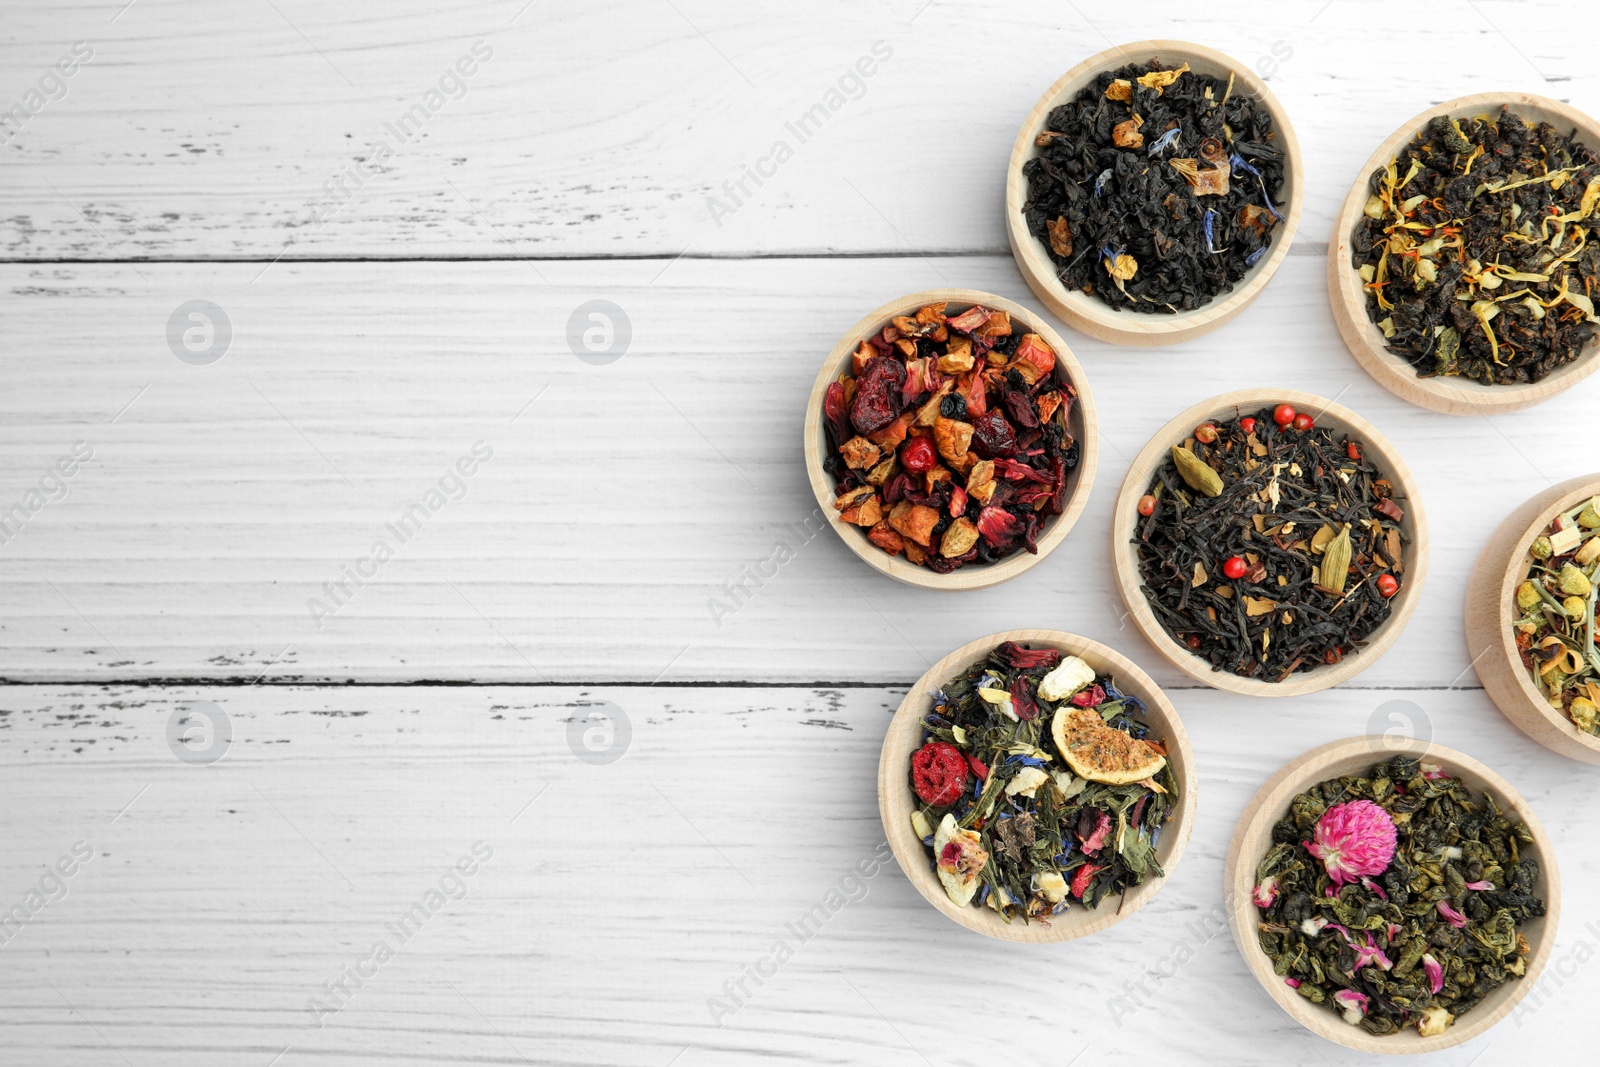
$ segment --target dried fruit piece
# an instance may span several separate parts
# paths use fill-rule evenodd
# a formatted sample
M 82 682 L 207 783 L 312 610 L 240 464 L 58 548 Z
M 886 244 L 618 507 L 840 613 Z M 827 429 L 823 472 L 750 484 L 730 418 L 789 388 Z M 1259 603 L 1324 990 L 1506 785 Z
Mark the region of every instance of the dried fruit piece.
M 892 510 L 887 520 L 892 528 L 910 541 L 925 549 L 929 546 L 932 528 L 939 522 L 939 513 L 934 508 L 901 500 Z
M 873 467 L 878 463 L 881 455 L 880 449 L 866 438 L 857 436 L 840 447 L 840 453 L 849 468 L 858 470 Z
M 1052 737 L 1059 753 L 1075 774 L 1086 779 L 1111 785 L 1128 785 L 1153 776 L 1166 765 L 1166 758 L 1148 743 L 1108 725 L 1095 709 L 1066 706 L 1057 708 L 1052 723 Z
M 966 455 L 974 434 L 974 425 L 963 421 L 946 418 L 942 416 L 934 421 L 934 440 L 940 455 L 952 463 L 959 463 Z
M 941 555 L 951 558 L 961 556 L 974 547 L 979 537 L 979 529 L 975 523 L 963 517 L 956 520 L 947 528 L 941 540 L 940 551 Z

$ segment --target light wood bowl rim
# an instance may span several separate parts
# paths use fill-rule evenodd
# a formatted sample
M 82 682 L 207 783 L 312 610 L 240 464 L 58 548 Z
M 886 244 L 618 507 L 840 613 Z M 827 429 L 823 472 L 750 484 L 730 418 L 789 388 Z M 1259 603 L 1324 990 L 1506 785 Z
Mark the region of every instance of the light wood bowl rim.
M 1047 308 L 1074 328 L 1100 340 L 1133 347 L 1160 346 L 1195 339 L 1232 319 L 1259 296 L 1284 261 L 1300 224 L 1305 182 L 1301 148 L 1285 108 L 1262 79 L 1246 66 L 1222 52 L 1197 43 L 1173 39 L 1151 39 L 1115 46 L 1082 60 L 1047 89 L 1027 115 L 1018 134 L 1008 164 L 1005 193 L 1006 231 L 1015 262 L 1031 290 Z M 1156 57 L 1175 66 L 1187 61 L 1198 73 L 1236 77 L 1235 89 L 1256 97 L 1272 116 L 1286 160 L 1287 206 L 1278 205 L 1284 216 L 1268 252 L 1232 290 L 1198 309 L 1170 314 L 1145 314 L 1114 310 L 1095 297 L 1065 290 L 1041 242 L 1028 231 L 1022 212 L 1027 189 L 1021 166 L 1035 153 L 1034 140 L 1043 127 L 1050 111 L 1077 93 L 1099 73 Z
M 1163 426 L 1132 461 L 1115 503 L 1111 527 L 1112 556 L 1116 579 L 1125 604 L 1138 629 L 1167 661 L 1191 678 L 1213 688 L 1250 696 L 1289 697 L 1318 692 L 1349 680 L 1376 662 L 1400 635 L 1419 603 L 1427 572 L 1428 542 L 1427 524 L 1418 485 L 1395 447 L 1369 422 L 1343 406 L 1310 393 L 1288 389 L 1251 388 L 1222 394 L 1190 407 Z M 1300 411 L 1314 412 L 1319 426 L 1326 420 L 1360 440 L 1405 501 L 1405 517 L 1400 526 L 1413 535 L 1404 580 L 1390 618 L 1369 637 L 1367 647 L 1345 656 L 1339 664 L 1321 666 L 1275 683 L 1212 670 L 1206 662 L 1165 633 L 1141 591 L 1137 556 L 1130 541 L 1137 517 L 1135 508 L 1158 464 L 1168 458 L 1170 447 L 1186 439 L 1199 422 L 1286 401 Z
M 1526 576 L 1532 560 L 1527 548 L 1556 515 L 1600 492 L 1600 471 L 1569 480 L 1536 494 L 1504 520 L 1484 548 L 1469 583 L 1464 617 L 1469 651 L 1477 675 L 1497 708 L 1528 736 L 1561 755 L 1592 764 L 1600 764 L 1600 738 L 1578 729 L 1566 715 L 1552 707 L 1535 688 L 1516 648 L 1511 628 L 1517 616 L 1512 609 L 1515 589 Z
M 1346 738 L 1314 748 L 1283 765 L 1252 797 L 1235 828 L 1224 870 L 1224 899 L 1236 945 L 1257 982 L 1280 1008 L 1312 1033 L 1357 1051 L 1386 1054 L 1410 1054 L 1443 1050 L 1477 1038 L 1509 1014 L 1535 985 L 1557 942 L 1560 913 L 1560 880 L 1554 845 L 1532 809 L 1516 789 L 1492 769 L 1459 751 L 1419 739 L 1372 736 Z M 1273 826 L 1296 794 L 1317 783 L 1402 754 L 1439 763 L 1478 793 L 1492 792 L 1505 809 L 1513 810 L 1534 836 L 1548 914 L 1519 928 L 1525 932 L 1536 926 L 1526 974 L 1518 981 L 1503 985 L 1438 1037 L 1422 1038 L 1411 1028 L 1382 1038 L 1343 1022 L 1332 1009 L 1306 1001 L 1274 974 L 1271 963 L 1255 937 L 1257 911 L 1252 899 L 1254 876 Z
M 995 294 L 966 288 L 942 288 L 911 293 L 884 304 L 862 318 L 844 334 L 824 360 L 807 401 L 803 433 L 803 446 L 808 476 L 816 499 L 830 526 L 856 556 L 879 572 L 908 585 L 940 590 L 973 590 L 991 587 L 1016 577 L 1045 559 L 1064 540 L 1085 509 L 1093 486 L 1099 451 L 1096 408 L 1086 375 L 1065 341 L 1038 313 Z M 1080 463 L 1069 476 L 1069 493 L 1061 514 L 1043 524 L 1036 556 L 1022 549 L 996 564 L 963 566 L 944 576 L 914 565 L 901 556 L 890 556 L 867 539 L 867 530 L 842 521 L 832 505 L 836 495 L 831 476 L 822 467 L 827 447 L 822 414 L 825 393 L 861 340 L 881 329 L 892 318 L 941 301 L 956 305 L 978 304 L 1010 314 L 1014 329 L 1037 333 L 1056 353 L 1058 368 L 1078 392 L 1067 422 L 1080 447 Z
M 1158 684 L 1131 660 L 1102 643 L 1080 635 L 1049 629 L 1019 629 L 1000 632 L 971 641 L 945 656 L 914 683 L 894 714 L 883 741 L 878 769 L 878 799 L 883 828 L 895 856 L 908 879 L 931 905 L 964 928 L 1000 940 L 1034 943 L 1069 941 L 1107 929 L 1126 919 L 1152 900 L 1176 870 L 1194 826 L 1198 787 L 1192 750 L 1179 714 Z M 1007 925 L 991 908 L 955 907 L 932 870 L 926 852 L 908 823 L 916 802 L 906 771 L 911 753 L 919 746 L 921 717 L 929 710 L 929 693 L 980 660 L 1006 640 L 1055 648 L 1082 658 L 1099 672 L 1115 675 L 1119 689 L 1144 701 L 1151 730 L 1167 745 L 1169 761 L 1182 794 L 1166 825 L 1156 852 L 1167 874 L 1130 890 L 1120 905 L 1105 901 L 1092 912 L 1076 907 L 1052 917 L 1050 927 L 1016 921 Z
M 1409 403 L 1431 410 L 1454 415 L 1493 414 L 1519 410 L 1541 402 L 1573 386 L 1600 368 L 1600 341 L 1592 342 L 1583 356 L 1536 383 L 1488 386 L 1465 379 L 1419 378 L 1408 363 L 1387 351 L 1382 333 L 1368 318 L 1365 299 L 1355 267 L 1351 266 L 1351 235 L 1366 203 L 1368 179 L 1373 172 L 1386 164 L 1434 117 L 1445 114 L 1455 118 L 1483 113 L 1507 104 L 1527 118 L 1556 119 L 1577 130 L 1590 147 L 1600 151 L 1600 123 L 1578 109 L 1541 95 L 1517 92 L 1495 91 L 1468 95 L 1430 107 L 1405 122 L 1383 142 L 1361 168 L 1337 216 L 1329 243 L 1327 270 L 1330 308 L 1343 341 L 1357 362 L 1382 386 Z

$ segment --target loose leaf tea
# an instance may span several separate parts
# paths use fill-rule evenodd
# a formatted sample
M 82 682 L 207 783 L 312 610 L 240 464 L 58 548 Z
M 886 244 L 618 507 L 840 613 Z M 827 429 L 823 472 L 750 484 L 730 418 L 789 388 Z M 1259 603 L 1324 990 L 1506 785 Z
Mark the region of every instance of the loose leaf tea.
M 1037 154 L 1022 166 L 1029 186 L 1023 212 L 1029 231 L 1042 242 L 1065 288 L 1093 294 L 1114 309 L 1167 314 L 1201 307 L 1232 288 L 1266 252 L 1280 223 L 1286 160 L 1270 114 L 1233 83 L 1187 69 L 1166 69 L 1153 60 L 1101 73 L 1071 101 L 1053 109 L 1036 141 Z
M 1364 284 L 1369 318 L 1383 331 L 1389 351 L 1409 361 L 1420 377 L 1457 376 L 1493 385 L 1535 382 L 1577 358 L 1595 335 L 1594 292 L 1600 247 L 1591 243 L 1600 196 L 1600 161 L 1591 148 L 1543 121 L 1534 128 L 1504 106 L 1497 115 L 1454 120 L 1437 116 L 1385 167 L 1372 174 L 1364 214 L 1352 235 L 1353 259 Z
M 967 564 L 995 562 L 1022 550 L 1037 554 L 1037 539 L 1048 520 L 1063 513 L 1069 494 L 1069 477 L 1080 461 L 1080 449 L 1067 425 L 1076 390 L 1059 370 L 1056 353 L 1037 333 L 1017 332 L 1007 313 L 975 305 L 949 317 L 943 303 L 921 308 L 914 317 L 900 316 L 859 345 L 844 373 L 826 389 L 824 408 L 827 455 L 822 466 L 836 479 L 835 507 L 844 522 L 867 528 L 869 539 L 882 550 L 943 574 Z
M 1596 631 L 1597 590 L 1600 586 L 1600 496 L 1558 515 L 1529 548 L 1531 562 L 1527 577 L 1514 592 L 1517 618 L 1513 626 L 1516 645 L 1535 685 L 1553 707 L 1565 713 L 1579 729 L 1600 737 L 1600 638 Z
M 1006 642 L 935 695 L 931 712 L 924 719 L 924 743 L 911 759 L 911 786 L 921 802 L 910 817 L 914 831 L 929 849 L 934 869 L 954 904 L 991 907 L 1005 919 L 1042 922 L 1076 902 L 1088 908 L 1164 872 L 1155 855 L 1162 828 L 1178 801 L 1178 788 L 1161 740 L 1149 738 L 1143 705 L 1076 656 Z
M 1534 894 L 1541 874 L 1537 861 L 1524 853 L 1534 840 L 1526 826 L 1503 815 L 1491 795 L 1478 796 L 1439 765 L 1399 756 L 1372 767 L 1369 775 L 1332 778 L 1295 797 L 1272 833 L 1272 846 L 1259 863 L 1253 897 L 1259 912 L 1258 941 L 1278 974 L 1303 997 L 1340 1013 L 1345 1021 L 1380 1036 L 1414 1025 L 1423 1036 L 1436 1036 L 1505 982 L 1524 975 L 1531 946 L 1516 927 L 1547 912 L 1544 899 Z
M 1317 425 L 1311 417 L 1285 404 L 1238 418 L 1203 423 L 1156 471 L 1139 508 L 1134 537 L 1143 594 L 1164 630 L 1217 670 L 1277 683 L 1298 672 L 1338 662 L 1387 619 L 1404 574 L 1407 539 L 1399 527 L 1405 513 L 1384 473 L 1366 458 L 1361 443 Z

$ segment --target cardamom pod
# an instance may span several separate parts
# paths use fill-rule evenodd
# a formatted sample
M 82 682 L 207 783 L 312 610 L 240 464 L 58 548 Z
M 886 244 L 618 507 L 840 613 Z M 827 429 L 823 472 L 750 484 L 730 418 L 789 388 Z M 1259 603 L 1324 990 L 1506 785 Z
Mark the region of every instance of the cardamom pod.
M 1192 489 L 1209 497 L 1216 497 L 1221 494 L 1224 484 L 1219 474 L 1190 450 L 1181 446 L 1173 446 L 1171 452 L 1178 474 Z
M 1346 524 L 1335 538 L 1328 543 L 1319 567 L 1320 585 L 1329 592 L 1342 596 L 1345 590 L 1352 556 L 1352 547 L 1349 524 Z

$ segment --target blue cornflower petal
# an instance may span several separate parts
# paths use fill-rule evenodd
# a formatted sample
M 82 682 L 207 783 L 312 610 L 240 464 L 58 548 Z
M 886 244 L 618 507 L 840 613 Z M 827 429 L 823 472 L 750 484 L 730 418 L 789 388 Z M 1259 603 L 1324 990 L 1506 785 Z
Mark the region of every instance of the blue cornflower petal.
M 1109 181 L 1113 174 L 1113 170 L 1109 168 L 1099 174 L 1096 179 L 1093 192 L 1093 195 L 1096 199 L 1102 195 L 1105 185 Z
M 1152 143 L 1147 151 L 1147 155 L 1152 156 L 1173 145 L 1182 131 L 1179 127 L 1174 127 L 1163 134 L 1157 140 Z
M 1251 266 L 1261 258 L 1267 251 L 1267 246 L 1264 246 L 1246 256 L 1244 262 L 1246 266 Z
M 1213 244 L 1215 211 L 1207 208 L 1203 216 L 1203 229 L 1207 251 L 1213 254 L 1220 252 Z

